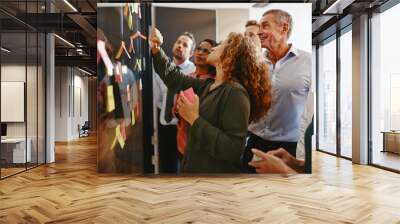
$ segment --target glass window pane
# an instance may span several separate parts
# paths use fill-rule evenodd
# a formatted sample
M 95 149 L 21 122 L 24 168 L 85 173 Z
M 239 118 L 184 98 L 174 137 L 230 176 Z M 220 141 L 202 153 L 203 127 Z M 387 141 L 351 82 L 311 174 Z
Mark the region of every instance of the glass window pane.
M 392 28 L 398 26 L 397 24 L 400 19 L 400 3 L 392 8 L 382 13 L 374 15 L 372 19 L 372 66 L 371 88 L 372 88 L 371 106 L 372 150 L 372 163 L 393 169 L 400 170 L 400 107 L 399 103 L 400 87 L 400 64 L 398 61 L 398 53 L 400 50 L 400 45 L 398 42 L 400 34 L 397 30 Z
M 27 109 L 27 141 L 29 145 L 31 153 L 30 152 L 30 157 L 28 164 L 28 168 L 33 167 L 37 165 L 37 151 L 38 147 L 37 140 L 38 125 L 37 112 L 38 98 L 37 94 L 38 88 L 37 89 L 38 73 L 38 69 L 37 65 L 38 61 L 38 53 L 37 44 L 38 38 L 36 32 L 31 32 L 27 33 L 27 43 L 28 44 L 27 49 L 28 58 L 27 65 L 27 93 L 26 97 Z
M 319 51 L 318 58 L 319 69 L 318 73 L 319 77 L 318 91 L 319 97 L 318 102 L 318 108 L 319 130 L 318 137 L 319 149 L 332 153 L 336 153 L 336 39 L 325 44 L 320 46 L 318 50 Z
M 25 170 L 25 163 L 30 161 L 30 148 L 26 141 L 25 99 L 26 83 L 26 32 L 17 33 L 11 32 L 3 33 L 1 35 L 1 48 L 7 50 L 1 50 L 1 119 L 2 127 L 1 154 L 2 178 Z M 25 149 L 28 145 L 28 151 Z
M 351 158 L 352 156 L 352 32 L 350 31 L 340 36 L 340 66 L 341 70 L 340 85 L 340 109 L 341 131 L 341 155 Z

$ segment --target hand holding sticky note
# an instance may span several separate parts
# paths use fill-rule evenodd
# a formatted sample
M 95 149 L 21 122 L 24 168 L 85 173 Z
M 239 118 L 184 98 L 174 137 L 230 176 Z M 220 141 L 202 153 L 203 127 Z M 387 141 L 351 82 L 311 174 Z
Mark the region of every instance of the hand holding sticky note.
M 183 91 L 183 95 L 192 103 L 195 102 L 195 94 L 193 88 L 189 88 Z
M 181 91 L 180 96 L 177 101 L 177 103 L 176 107 L 181 118 L 182 118 L 192 125 L 194 122 L 199 116 L 199 101 L 192 88 L 190 88 L 184 91 Z

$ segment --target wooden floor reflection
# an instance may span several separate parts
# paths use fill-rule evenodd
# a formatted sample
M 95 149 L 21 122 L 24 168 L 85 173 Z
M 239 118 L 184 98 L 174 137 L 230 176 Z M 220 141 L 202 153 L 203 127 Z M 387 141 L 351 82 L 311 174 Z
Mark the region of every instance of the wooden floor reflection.
M 0 181 L 0 223 L 166 223 L 386 223 L 400 223 L 400 175 L 369 166 L 354 165 L 349 161 L 318 152 L 313 153 L 313 175 L 297 175 L 287 178 L 276 175 L 251 175 L 186 177 L 162 176 L 163 177 L 105 174 L 97 174 L 96 169 L 96 138 L 90 137 L 66 144 L 56 144 L 56 163 L 40 167 Z

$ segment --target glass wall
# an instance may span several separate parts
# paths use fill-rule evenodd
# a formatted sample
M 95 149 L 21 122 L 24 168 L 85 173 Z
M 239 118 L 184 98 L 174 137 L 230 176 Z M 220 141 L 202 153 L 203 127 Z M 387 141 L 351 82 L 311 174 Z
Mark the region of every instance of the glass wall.
M 373 15 L 371 22 L 372 43 L 371 50 L 371 83 L 370 114 L 371 128 L 370 133 L 372 144 L 371 161 L 373 164 L 397 170 L 400 170 L 400 102 L 399 98 L 400 94 L 400 64 L 398 60 L 398 52 L 400 52 L 400 46 L 399 42 L 400 34 L 396 28 L 400 19 L 400 4 L 399 4 L 381 13 Z
M 350 29 L 340 36 L 340 136 L 341 134 L 340 141 L 340 154 L 345 157 L 352 158 L 352 35 L 351 26 L 347 28 Z
M 22 1 L 2 1 L 0 4 L 2 10 L 0 13 L 0 40 L 1 54 L 0 61 L 1 73 L 0 77 L 1 85 L 1 125 L 0 164 L 0 178 L 4 178 L 37 166 L 45 162 L 45 77 L 44 73 L 45 55 L 45 36 L 34 28 L 23 22 L 27 13 L 36 13 L 42 10 L 43 1 L 36 1 L 32 2 Z
M 318 51 L 318 85 L 317 89 L 318 93 L 318 132 L 317 136 L 318 140 L 318 149 L 324 151 L 331 153 L 336 153 L 336 83 L 336 38 L 332 37 L 330 41 L 319 46 Z

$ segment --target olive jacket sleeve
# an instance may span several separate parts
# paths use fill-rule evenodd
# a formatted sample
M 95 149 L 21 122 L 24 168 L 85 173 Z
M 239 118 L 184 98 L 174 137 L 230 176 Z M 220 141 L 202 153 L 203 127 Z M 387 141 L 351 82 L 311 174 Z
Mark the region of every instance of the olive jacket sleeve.
M 172 63 L 171 59 L 166 55 L 161 48 L 157 53 L 152 55 L 153 59 L 154 68 L 156 72 L 164 82 L 170 91 L 177 93 L 181 91 L 185 90 L 191 87 L 194 89 L 194 92 L 198 93 L 201 87 L 203 87 L 206 83 L 206 81 L 193 78 L 189 76 L 184 75 L 176 65 Z
M 193 124 L 191 128 L 191 138 L 201 139 L 201 143 L 208 145 L 205 147 L 200 147 L 201 150 L 206 150 L 209 155 L 219 160 L 229 161 L 234 164 L 237 163 L 243 152 L 245 147 L 245 140 L 247 133 L 247 128 L 249 123 L 250 111 L 250 102 L 248 94 L 244 89 L 233 87 L 224 101 L 217 106 L 221 108 L 221 113 L 218 115 L 219 121 L 218 127 L 209 123 L 209 122 L 200 116 Z

